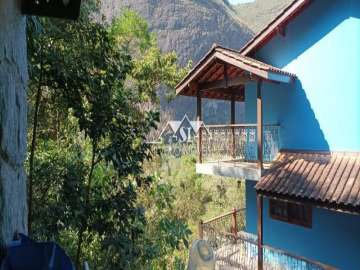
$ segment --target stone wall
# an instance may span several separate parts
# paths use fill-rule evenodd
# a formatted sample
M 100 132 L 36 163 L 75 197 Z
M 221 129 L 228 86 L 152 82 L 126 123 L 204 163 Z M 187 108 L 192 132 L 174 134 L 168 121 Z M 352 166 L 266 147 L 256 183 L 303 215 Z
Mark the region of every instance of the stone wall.
M 26 232 L 27 224 L 26 177 L 24 169 L 24 162 L 26 154 L 26 86 L 28 78 L 27 69 L 25 19 L 26 18 L 20 15 L 19 1 L 15 0 L 0 0 L 0 240 L 2 243 L 7 242 L 11 239 L 15 231 Z

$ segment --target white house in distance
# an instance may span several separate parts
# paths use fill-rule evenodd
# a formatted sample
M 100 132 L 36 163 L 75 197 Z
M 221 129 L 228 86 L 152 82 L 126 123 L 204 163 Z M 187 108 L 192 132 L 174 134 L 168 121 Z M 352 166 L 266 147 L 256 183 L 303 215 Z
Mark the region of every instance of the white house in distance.
M 198 133 L 198 132 L 202 126 L 206 130 L 205 124 L 201 121 L 191 121 L 186 114 L 185 114 L 181 121 L 168 121 L 163 129 L 160 134 L 158 140 L 163 142 L 166 144 L 179 143 L 192 142 Z

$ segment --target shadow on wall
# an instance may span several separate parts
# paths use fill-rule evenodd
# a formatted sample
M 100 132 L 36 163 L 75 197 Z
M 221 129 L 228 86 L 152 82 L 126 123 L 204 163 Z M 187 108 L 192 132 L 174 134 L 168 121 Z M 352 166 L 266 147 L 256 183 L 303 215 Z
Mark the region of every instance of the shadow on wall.
M 302 85 L 297 84 L 295 90 L 296 96 L 305 89 L 306 97 L 310 104 L 331 149 L 340 151 L 345 150 L 352 151 L 360 149 L 360 144 L 358 138 L 360 134 L 359 113 L 359 94 L 358 90 L 360 83 L 357 72 L 360 67 L 358 60 L 360 55 L 359 51 L 360 41 L 358 33 L 360 25 L 359 20 L 360 16 L 360 1 L 349 0 L 339 1 L 329 1 L 319 0 L 314 2 L 299 18 L 288 26 L 288 35 L 284 38 L 277 38 L 275 42 L 269 44 L 272 48 L 265 48 L 263 53 L 267 54 L 274 62 L 279 61 L 280 66 L 285 65 L 299 76 Z M 288 114 L 297 113 L 289 107 Z M 281 43 L 282 39 L 286 40 Z
M 292 71 L 298 75 L 299 81 L 289 87 L 287 91 L 283 91 L 283 97 L 277 96 L 282 102 L 275 110 L 284 114 L 278 117 L 282 128 L 283 148 L 297 148 L 313 150 L 352 150 L 360 149 L 358 137 L 360 133 L 359 114 L 359 94 L 358 89 L 360 81 L 356 72 L 360 66 L 358 61 L 360 41 L 355 33 L 359 30 L 360 6 L 360 1 L 350 0 L 336 1 L 316 0 L 299 17 L 288 25 L 285 38 L 278 36 L 259 51 L 258 58 L 279 67 Z M 271 106 L 278 101 L 271 99 Z
M 284 84 L 264 83 L 263 90 L 263 109 L 264 125 L 280 124 L 280 149 L 323 150 L 329 150 L 329 145 L 326 139 L 300 81 L 296 80 L 293 84 Z M 246 86 L 246 123 L 256 123 L 256 87 L 253 83 Z
M 294 84 L 292 85 L 293 89 L 286 89 L 285 99 L 282 103 L 280 116 L 281 130 L 280 128 L 281 136 L 281 148 L 288 149 L 319 150 L 330 150 L 329 145 L 327 141 L 309 101 L 303 88 L 300 81 L 296 80 Z
M 269 62 L 278 67 L 282 68 L 302 54 L 309 48 L 322 39 L 345 20 L 351 18 L 360 18 L 360 1 L 356 0 L 333 1 L 323 0 L 317 0 L 311 2 L 311 7 L 301 14 L 302 18 L 301 20 L 296 20 L 288 26 L 292 30 L 287 32 L 285 38 L 288 42 L 285 42 L 283 37 L 278 36 L 258 53 L 257 57 L 265 62 Z M 291 49 L 286 48 L 291 43 Z M 284 47 L 284 50 L 278 49 Z M 303 24 L 305 20 L 306 25 Z

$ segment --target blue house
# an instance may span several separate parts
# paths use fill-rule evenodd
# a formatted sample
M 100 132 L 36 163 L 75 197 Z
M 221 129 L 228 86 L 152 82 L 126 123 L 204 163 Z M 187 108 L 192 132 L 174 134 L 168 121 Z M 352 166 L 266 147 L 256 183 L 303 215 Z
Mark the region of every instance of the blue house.
M 230 124 L 207 126 L 209 133 L 198 135 L 198 161 L 195 167 L 198 173 L 245 179 L 246 189 L 246 224 L 239 231 L 236 215 L 232 215 L 232 225 L 230 230 L 222 233 L 227 240 L 214 246 L 219 263 L 232 266 L 236 269 L 360 269 L 360 48 L 360 0 L 298 0 L 292 2 L 286 9 L 239 51 L 232 50 L 215 45 L 177 86 L 177 95 L 197 97 L 197 121 L 202 119 L 201 107 L 202 99 L 228 100 L 232 106 Z M 235 114 L 236 102 L 245 102 L 246 123 L 236 123 Z M 215 241 L 211 236 L 216 230 L 216 224 L 203 226 L 201 236 Z M 229 231 L 234 239 L 229 242 Z

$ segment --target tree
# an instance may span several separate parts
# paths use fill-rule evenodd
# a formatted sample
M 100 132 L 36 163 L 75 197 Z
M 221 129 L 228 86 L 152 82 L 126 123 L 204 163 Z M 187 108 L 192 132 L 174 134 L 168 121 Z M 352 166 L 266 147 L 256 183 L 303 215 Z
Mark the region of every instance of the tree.
M 146 236 L 146 217 L 142 206 L 137 203 L 138 190 L 149 187 L 153 178 L 144 174 L 142 166 L 144 161 L 152 157 L 145 137 L 155 125 L 160 117 L 156 106 L 143 106 L 144 103 L 156 104 L 156 90 L 159 85 L 174 85 L 178 79 L 178 74 L 185 72 L 176 66 L 176 58 L 174 54 L 162 54 L 151 37 L 150 43 L 137 46 L 144 54 L 140 55 L 129 49 L 130 43 L 121 40 L 122 32 L 101 22 L 93 21 L 89 15 L 93 9 L 87 9 L 77 22 L 71 24 L 57 20 L 42 19 L 38 21 L 29 20 L 29 52 L 31 76 L 29 101 L 36 107 L 30 111 L 32 124 L 32 143 L 30 149 L 29 170 L 34 187 L 30 191 L 30 201 L 34 200 L 33 206 L 34 220 L 30 219 L 30 223 L 34 223 L 34 236 L 38 238 L 47 238 L 51 236 L 69 245 L 70 252 L 76 259 L 77 267 L 83 259 L 84 241 L 87 245 L 96 242 L 97 247 L 101 252 L 101 268 L 106 269 L 131 269 L 155 258 Z M 164 219 L 162 225 L 162 231 L 173 230 L 172 225 L 176 225 L 176 232 L 163 239 L 164 242 L 175 241 L 171 248 L 176 248 L 180 241 L 186 242 L 187 233 L 186 226 L 179 221 Z M 146 40 L 149 35 L 145 30 L 142 35 L 136 34 L 137 38 Z M 119 18 L 117 25 L 123 24 Z M 145 25 L 140 21 L 141 29 Z M 35 151 L 37 143 L 40 147 Z

